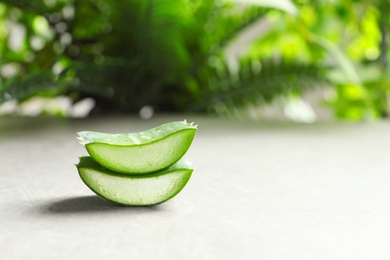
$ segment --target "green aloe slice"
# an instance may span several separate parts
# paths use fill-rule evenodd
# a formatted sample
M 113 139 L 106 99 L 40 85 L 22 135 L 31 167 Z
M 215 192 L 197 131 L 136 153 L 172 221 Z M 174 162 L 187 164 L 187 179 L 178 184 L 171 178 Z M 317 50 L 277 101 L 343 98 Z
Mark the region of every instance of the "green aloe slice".
M 139 206 L 145 206 L 159 204 L 172 198 L 182 190 L 190 178 L 193 171 L 188 162 L 184 161 L 180 161 L 167 169 L 150 174 L 142 175 L 137 175 L 119 174 L 108 169 L 100 165 L 90 157 L 81 157 L 80 162 L 76 165 L 80 176 L 84 183 L 95 193 L 105 199 L 122 205 Z
M 105 167 L 117 172 L 131 174 L 144 174 L 160 170 L 169 167 L 179 160 L 187 151 L 193 140 L 198 127 L 184 121 L 177 121 L 168 123 L 146 131 L 135 133 L 111 134 L 87 131 L 79 132 L 79 138 L 92 158 Z

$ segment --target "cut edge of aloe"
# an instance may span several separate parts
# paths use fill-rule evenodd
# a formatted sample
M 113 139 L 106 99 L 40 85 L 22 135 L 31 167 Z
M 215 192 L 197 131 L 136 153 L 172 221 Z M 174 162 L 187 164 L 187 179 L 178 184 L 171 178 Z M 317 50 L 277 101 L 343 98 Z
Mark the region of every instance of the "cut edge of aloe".
M 161 171 L 143 175 L 128 175 L 118 173 L 110 170 L 100 165 L 90 157 L 80 157 L 80 162 L 76 165 L 81 179 L 91 190 L 99 196 L 107 200 L 121 205 L 132 206 L 148 206 L 160 204 L 173 198 L 186 186 L 194 170 L 188 161 L 180 161 L 168 168 Z
M 91 131 L 82 131 L 77 133 L 81 144 L 86 145 L 93 143 L 97 143 L 120 146 L 131 146 L 144 145 L 157 142 L 179 131 L 184 130 L 198 130 L 197 125 L 194 125 L 194 123 L 189 123 L 185 120 L 181 121 L 177 121 L 166 123 L 150 129 L 143 131 L 131 133 L 124 133 L 114 134 Z
M 79 138 L 81 142 L 86 148 L 92 158 L 105 167 L 114 171 L 126 174 L 145 174 L 167 168 L 182 158 L 189 148 L 195 136 L 197 130 L 197 126 L 185 121 L 177 121 L 161 125 L 157 127 L 141 132 L 135 133 L 109 134 L 87 131 L 79 132 Z

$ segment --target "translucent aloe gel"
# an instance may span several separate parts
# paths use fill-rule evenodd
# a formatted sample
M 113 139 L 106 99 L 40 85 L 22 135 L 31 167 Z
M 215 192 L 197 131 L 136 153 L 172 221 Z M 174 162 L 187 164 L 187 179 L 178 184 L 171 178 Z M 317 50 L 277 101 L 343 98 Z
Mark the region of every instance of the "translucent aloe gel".
M 173 198 L 184 188 L 191 176 L 193 170 L 187 161 L 179 161 L 189 148 L 194 138 L 197 127 L 184 121 L 179 122 L 171 122 L 143 132 L 122 134 L 110 134 L 87 131 L 79 132 L 79 138 L 91 157 L 81 157 L 79 162 L 76 166 L 82 180 L 93 192 L 107 200 L 124 205 L 142 206 L 159 204 Z

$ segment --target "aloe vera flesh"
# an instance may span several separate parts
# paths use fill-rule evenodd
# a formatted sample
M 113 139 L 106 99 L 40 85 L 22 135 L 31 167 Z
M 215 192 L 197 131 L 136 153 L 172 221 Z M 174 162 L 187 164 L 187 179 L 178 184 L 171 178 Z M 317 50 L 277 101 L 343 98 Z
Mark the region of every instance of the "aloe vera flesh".
M 79 164 L 76 165 L 80 176 L 84 183 L 95 193 L 105 199 L 120 204 L 134 206 L 145 206 L 159 204 L 172 198 L 178 194 L 184 187 L 190 178 L 193 171 L 188 162 L 184 161 L 180 161 L 167 169 L 154 173 L 143 175 L 137 175 L 119 174 L 108 169 L 100 165 L 90 157 L 81 157 Z
M 80 132 L 79 135 L 81 142 L 86 148 L 89 154 L 100 164 L 107 168 L 117 172 L 129 174 L 143 174 L 161 170 L 170 166 L 182 158 L 189 148 L 194 138 L 197 127 L 184 121 L 178 121 L 165 124 L 146 131 L 135 133 L 111 134 L 87 131 Z

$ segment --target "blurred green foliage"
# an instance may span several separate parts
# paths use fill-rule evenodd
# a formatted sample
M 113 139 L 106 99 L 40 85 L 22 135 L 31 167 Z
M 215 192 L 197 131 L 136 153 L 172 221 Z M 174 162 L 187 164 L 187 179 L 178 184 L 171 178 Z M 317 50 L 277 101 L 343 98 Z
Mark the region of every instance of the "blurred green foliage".
M 145 105 L 150 105 L 161 111 L 183 111 L 228 113 L 231 109 L 270 102 L 277 96 L 299 95 L 307 89 L 326 85 L 333 88 L 333 95 L 327 98 L 327 103 L 338 117 L 355 120 L 369 118 L 386 117 L 390 110 L 390 84 L 388 63 L 389 1 L 347 0 L 298 0 L 294 1 L 240 0 L 233 1 L 215 0 L 37 0 L 0 0 L 0 103 L 10 99 L 21 101 L 35 95 L 53 96 L 64 94 L 76 101 L 84 97 L 93 97 L 97 102 L 97 110 L 104 112 L 115 111 L 136 112 Z M 260 35 L 242 53 L 234 67 L 228 62 L 226 49 L 248 28 L 259 21 L 268 21 L 268 28 Z

